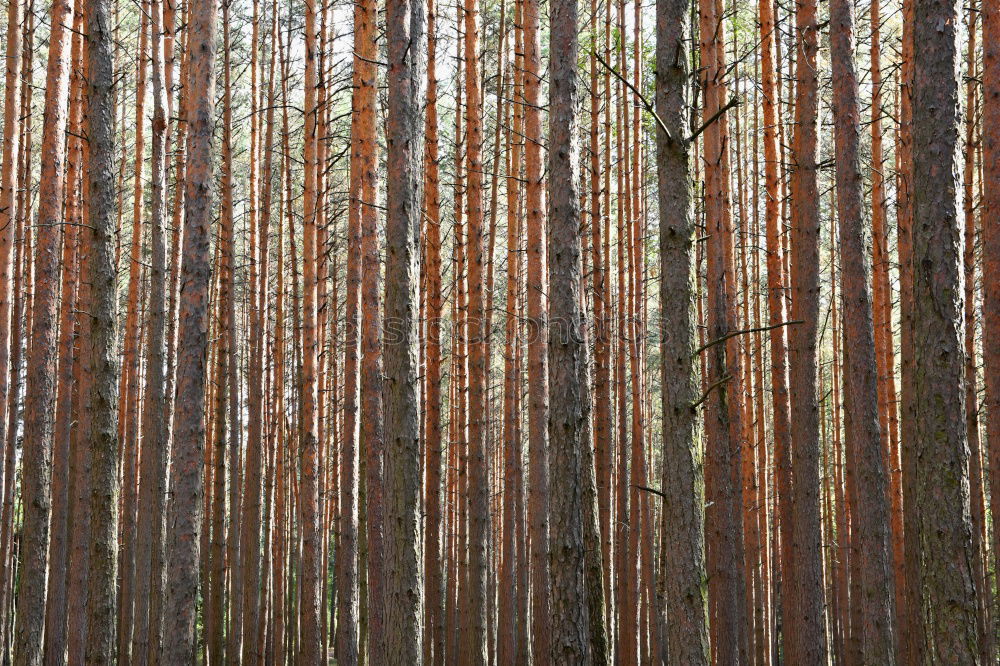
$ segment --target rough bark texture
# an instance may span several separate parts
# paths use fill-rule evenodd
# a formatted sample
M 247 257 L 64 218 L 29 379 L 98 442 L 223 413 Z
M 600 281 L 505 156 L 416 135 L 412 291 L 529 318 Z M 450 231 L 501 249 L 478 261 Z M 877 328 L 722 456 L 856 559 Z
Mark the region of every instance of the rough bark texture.
M 391 664 L 422 664 L 421 631 L 423 580 L 421 575 L 420 520 L 421 489 L 419 395 L 417 352 L 419 331 L 418 310 L 420 199 L 423 152 L 423 124 L 421 116 L 426 79 L 424 50 L 409 45 L 424 43 L 426 26 L 424 0 L 389 0 L 387 11 L 389 62 L 388 84 L 395 93 L 389 97 L 387 136 L 388 167 L 387 182 L 385 320 L 390 332 L 385 339 L 386 453 L 384 472 L 386 499 L 385 543 L 386 565 L 386 654 Z
M 152 15 L 152 73 L 151 78 L 153 99 L 152 138 L 152 201 L 150 239 L 150 279 L 147 305 L 148 319 L 146 330 L 147 369 L 143 403 L 139 509 L 137 519 L 134 627 L 127 629 L 132 632 L 132 663 L 144 664 L 148 661 L 150 593 L 154 578 L 160 575 L 152 569 L 154 551 L 162 550 L 162 519 L 168 458 L 168 442 L 163 405 L 166 399 L 164 370 L 166 297 L 166 260 L 165 237 L 166 225 L 167 94 L 164 65 L 164 41 L 162 37 L 165 0 L 152 0 L 150 7 Z
M 923 663 L 980 663 L 973 576 L 967 435 L 965 431 L 963 330 L 962 227 L 958 201 L 960 128 L 959 67 L 959 6 L 952 0 L 915 0 L 913 103 L 913 301 L 914 399 L 917 406 L 913 450 L 916 466 L 917 555 L 919 559 L 918 591 L 924 626 Z
M 786 617 L 788 657 L 793 663 L 819 663 L 826 660 L 827 651 L 824 618 L 823 556 L 821 539 L 819 465 L 819 415 L 817 397 L 817 340 L 819 324 L 819 235 L 820 231 L 819 196 L 817 183 L 818 73 L 819 30 L 816 0 L 802 0 L 796 7 L 795 126 L 792 154 L 791 261 L 792 319 L 803 322 L 791 328 L 789 341 L 790 361 L 793 527 L 792 555 L 793 573 L 787 593 L 793 594 L 791 615 Z
M 705 222 L 709 240 L 707 248 L 707 338 L 715 343 L 704 352 L 708 357 L 707 368 L 706 445 L 706 553 L 712 658 L 715 663 L 744 663 L 747 658 L 746 595 L 744 566 L 744 546 L 741 521 L 740 462 L 742 416 L 736 386 L 740 373 L 740 361 L 735 338 L 726 336 L 736 329 L 736 287 L 734 274 L 729 186 L 728 134 L 722 118 L 714 118 L 723 106 L 725 65 L 722 47 L 725 35 L 718 6 L 714 0 L 702 0 L 699 9 L 699 28 L 702 54 L 703 122 L 708 122 L 703 135 L 705 194 Z
M 1000 515 L 1000 226 L 994 222 L 1000 214 L 1000 9 L 995 2 L 982 2 L 983 33 L 983 53 L 982 90 L 983 107 L 982 126 L 982 185 L 983 327 L 983 348 L 986 420 L 986 437 L 989 451 L 990 505 L 995 521 Z M 1000 531 L 993 529 L 993 549 L 994 563 L 1000 562 Z
M 23 471 L 22 475 L 23 523 L 20 550 L 21 565 L 17 599 L 17 624 L 14 635 L 14 663 L 20 666 L 42 664 L 51 497 L 53 426 L 56 370 L 57 316 L 59 280 L 59 245 L 62 216 L 66 151 L 64 137 L 68 116 L 68 89 L 72 37 L 73 7 L 67 0 L 52 3 L 42 140 L 43 161 L 39 185 L 35 271 L 30 333 L 32 343 L 28 346 L 24 424 Z
M 320 659 L 320 604 L 322 579 L 320 569 L 319 464 L 318 378 L 317 277 L 318 252 L 317 245 L 317 191 L 318 171 L 317 94 L 318 26 L 315 0 L 305 2 L 305 117 L 303 210 L 302 332 L 301 405 L 301 473 L 299 495 L 301 518 L 302 556 L 301 571 L 302 580 L 299 604 L 299 619 L 302 632 L 298 656 L 303 663 L 318 663 Z
M 467 176 L 466 204 L 467 208 L 468 304 L 467 318 L 469 351 L 468 360 L 469 393 L 468 488 L 469 534 L 468 615 L 469 629 L 466 654 L 470 664 L 484 664 L 487 660 L 488 613 L 487 608 L 489 520 L 489 473 L 487 459 L 487 346 L 485 276 L 486 255 L 484 251 L 482 133 L 482 95 L 480 87 L 480 57 L 478 0 L 465 0 L 464 31 L 465 92 L 466 96 L 465 117 Z
M 708 664 L 708 642 L 705 600 L 704 512 L 701 465 L 697 453 L 698 424 L 695 403 L 700 395 L 695 373 L 696 315 L 694 185 L 691 161 L 691 144 L 687 138 L 690 97 L 688 43 L 691 37 L 691 19 L 687 1 L 659 0 L 657 4 L 656 87 L 657 112 L 665 126 L 657 131 L 660 265 L 660 331 L 663 363 L 662 370 L 663 458 L 660 489 L 665 493 L 662 515 L 664 553 L 658 583 L 667 630 L 664 653 L 653 657 L 666 663 L 678 666 Z
M 582 252 L 578 188 L 578 157 L 576 107 L 579 91 L 577 76 L 578 33 L 576 0 L 554 0 L 551 5 L 550 53 L 561 54 L 550 63 L 550 108 L 548 166 L 550 175 L 549 262 L 549 308 L 550 322 L 548 339 L 550 404 L 548 429 L 550 462 L 560 472 L 552 477 L 550 551 L 552 628 L 550 664 L 592 664 L 585 578 L 584 509 L 584 447 L 590 447 L 588 423 L 590 408 L 586 374 L 587 355 L 584 314 L 581 307 L 582 273 Z
M 210 276 L 209 236 L 214 188 L 212 135 L 215 123 L 215 69 L 217 14 L 214 0 L 192 7 L 189 16 L 191 33 L 187 83 L 187 165 L 178 333 L 176 379 L 176 398 L 173 429 L 174 435 L 171 461 L 168 560 L 161 664 L 192 663 L 196 655 L 195 618 L 204 510 L 204 483 L 203 452 L 205 444 L 205 421 L 204 406 L 208 342 L 208 295 Z
M 528 373 L 528 505 L 531 571 L 532 660 L 543 663 L 550 657 L 551 621 L 549 607 L 549 471 L 547 429 L 549 402 L 548 356 L 547 351 L 548 329 L 546 272 L 547 258 L 543 194 L 541 105 L 540 93 L 541 79 L 540 6 L 538 0 L 525 0 L 523 14 L 524 35 L 525 173 L 527 265 L 526 299 L 527 303 Z
M 854 62 L 854 10 L 847 0 L 831 0 L 831 51 L 833 75 L 837 83 L 833 98 L 835 138 L 837 211 L 839 220 L 844 338 L 846 342 L 845 390 L 851 396 L 847 403 L 847 438 L 854 453 L 858 503 L 852 507 L 852 523 L 860 557 L 860 599 L 851 599 L 860 611 L 861 626 L 851 628 L 861 640 L 863 663 L 893 663 L 895 659 L 892 620 L 893 601 L 890 574 L 888 478 L 879 424 L 876 356 L 871 293 L 866 279 L 869 274 L 863 216 L 863 185 L 859 155 L 860 133 L 859 91 Z
M 89 158 L 85 179 L 89 196 L 89 228 L 82 232 L 84 238 L 90 237 L 87 266 L 90 302 L 84 309 L 91 314 L 84 353 L 89 392 L 85 400 L 89 429 L 83 441 L 89 441 L 90 477 L 90 539 L 87 603 L 87 629 L 86 664 L 112 664 L 115 641 L 115 595 L 117 574 L 118 496 L 117 473 L 117 370 L 115 309 L 116 305 L 116 273 L 114 263 L 115 181 L 113 167 L 113 114 L 115 94 L 112 55 L 111 10 L 107 0 L 89 0 L 84 7 L 89 45 L 87 101 Z

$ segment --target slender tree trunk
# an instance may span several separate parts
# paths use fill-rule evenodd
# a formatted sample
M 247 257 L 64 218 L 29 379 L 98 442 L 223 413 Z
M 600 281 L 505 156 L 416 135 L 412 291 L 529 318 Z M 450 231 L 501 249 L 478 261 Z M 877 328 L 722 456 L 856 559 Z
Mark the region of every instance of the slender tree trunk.
M 982 209 L 983 331 L 982 339 L 983 349 L 986 420 L 986 436 L 988 447 L 990 478 L 990 504 L 993 517 L 997 516 L 1000 505 L 1000 230 L 996 224 L 988 223 L 1000 210 L 1000 84 L 1000 8 L 991 2 L 982 2 L 983 67 L 982 74 L 982 178 L 981 185 L 983 193 Z M 993 544 L 994 570 L 1000 559 L 1000 531 L 993 529 Z M 1000 616 L 1000 610 L 994 607 L 995 617 Z
M 139 506 L 137 528 L 134 628 L 129 628 L 133 633 L 133 663 L 145 664 L 148 657 L 150 592 L 154 575 L 152 568 L 153 551 L 163 547 L 153 541 L 154 537 L 162 537 L 162 531 L 154 526 L 154 521 L 163 519 L 157 509 L 163 505 L 160 495 L 165 492 L 168 452 L 168 441 L 163 404 L 166 399 L 164 369 L 166 274 L 165 228 L 166 222 L 167 94 L 164 65 L 164 41 L 162 37 L 165 0 L 151 0 L 153 118 L 151 127 L 152 141 L 152 202 L 150 240 L 150 286 L 148 296 L 149 321 L 146 330 L 147 365 L 144 409 L 142 419 L 142 438 Z
M 319 178 L 317 158 L 318 143 L 317 126 L 317 63 L 318 57 L 316 3 L 310 0 L 305 6 L 305 110 L 303 210 L 303 275 L 302 346 L 303 354 L 300 415 L 302 420 L 300 501 L 302 545 L 302 595 L 299 603 L 301 635 L 298 657 L 303 663 L 318 663 L 321 648 L 320 627 L 320 591 L 322 583 L 320 567 L 319 478 L 319 429 L 317 406 L 318 395 L 317 272 L 318 255 L 317 242 L 317 182 Z
M 547 429 L 549 403 L 548 392 L 548 332 L 546 267 L 547 263 L 541 155 L 542 137 L 540 105 L 541 70 L 540 7 L 538 0 L 525 0 L 523 19 L 524 33 L 525 179 L 527 246 L 527 280 L 526 284 L 528 355 L 528 507 L 530 542 L 532 606 L 532 660 L 539 664 L 549 659 L 551 639 L 551 619 L 549 607 L 549 475 Z
M 53 401 L 55 397 L 57 315 L 59 278 L 58 248 L 64 189 L 63 185 L 66 154 L 64 135 L 68 118 L 68 90 L 72 36 L 73 8 L 67 0 L 52 3 L 42 139 L 42 151 L 47 155 L 41 170 L 34 283 L 30 332 L 31 343 L 28 347 L 22 466 L 23 525 L 20 547 L 21 565 L 17 604 L 18 611 L 14 647 L 14 663 L 20 666 L 40 664 L 42 660 L 45 613 L 47 559 L 48 554 L 53 442 Z
M 706 421 L 706 499 L 709 504 L 706 512 L 708 589 L 712 636 L 713 663 L 744 663 L 747 658 L 747 641 L 744 614 L 746 608 L 739 484 L 741 420 L 742 416 L 736 390 L 730 383 L 738 383 L 740 361 L 734 338 L 724 337 L 735 328 L 735 277 L 732 261 L 732 236 L 729 193 L 728 135 L 721 120 L 712 117 L 722 109 L 725 88 L 722 79 L 725 68 L 723 53 L 724 33 L 715 0 L 703 0 L 699 10 L 702 63 L 702 86 L 704 93 L 703 119 L 709 123 L 704 132 L 705 176 L 705 220 L 709 236 L 707 278 L 708 287 L 707 336 L 714 343 L 708 350 L 707 398 Z
M 871 295 L 866 278 L 869 273 L 864 244 L 862 178 L 859 153 L 860 133 L 859 91 L 854 62 L 854 10 L 846 0 L 834 0 L 831 4 L 831 54 L 835 87 L 833 99 L 837 166 L 836 176 L 837 210 L 839 220 L 842 292 L 846 358 L 845 374 L 849 396 L 848 438 L 855 453 L 858 495 L 854 524 L 860 557 L 860 598 L 854 601 L 860 609 L 860 633 L 863 663 L 891 663 L 895 661 L 892 619 L 893 601 L 890 574 L 888 479 L 879 425 L 876 357 Z
M 51 534 L 49 549 L 49 566 L 46 608 L 45 649 L 47 663 L 61 663 L 65 656 L 67 623 L 67 584 L 69 535 L 71 432 L 73 412 L 76 313 L 79 309 L 78 294 L 80 280 L 79 265 L 79 235 L 81 196 L 79 183 L 82 165 L 83 151 L 77 136 L 81 135 L 82 111 L 81 73 L 82 68 L 83 26 L 81 7 L 78 0 L 74 4 L 74 29 L 78 32 L 73 37 L 68 130 L 67 145 L 67 169 L 64 186 L 66 198 L 64 216 L 68 223 L 62 227 L 62 274 L 59 316 L 58 368 L 54 431 Z
M 426 405 L 425 448 L 425 529 L 424 576 L 425 589 L 424 664 L 443 664 L 445 627 L 442 575 L 441 459 L 442 455 L 441 344 L 442 321 L 441 206 L 439 187 L 439 172 L 436 55 L 436 12 L 434 0 L 427 0 L 427 72 L 424 171 L 424 201 L 426 240 L 426 284 L 427 292 L 426 357 L 425 361 L 427 394 L 423 397 Z
M 469 577 L 468 585 L 470 630 L 465 637 L 467 644 L 466 656 L 471 664 L 482 664 L 487 662 L 487 558 L 489 518 L 488 497 L 489 474 L 487 464 L 486 440 L 487 396 L 487 331 L 485 325 L 485 265 L 483 217 L 482 110 L 479 62 L 479 16 L 477 0 L 465 0 L 464 15 L 465 40 L 464 45 L 466 107 L 465 118 L 467 173 L 466 205 L 468 232 L 468 283 L 469 297 L 467 314 L 469 349 L 469 437 L 468 443 Z

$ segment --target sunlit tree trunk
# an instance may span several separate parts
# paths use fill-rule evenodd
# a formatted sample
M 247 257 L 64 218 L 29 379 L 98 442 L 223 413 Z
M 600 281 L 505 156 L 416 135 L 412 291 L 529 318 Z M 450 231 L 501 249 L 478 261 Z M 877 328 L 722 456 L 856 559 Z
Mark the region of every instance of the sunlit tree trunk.
M 31 326 L 27 328 L 32 342 L 28 345 L 22 462 L 23 523 L 20 544 L 21 567 L 17 598 L 17 621 L 14 636 L 14 663 L 20 666 L 42 663 L 51 498 L 52 454 L 57 342 L 57 316 L 60 261 L 58 256 L 63 200 L 66 151 L 64 137 L 67 124 L 73 7 L 67 0 L 52 3 L 42 140 L 42 150 L 46 156 L 40 175 Z
M 215 123 L 216 4 L 210 1 L 191 8 L 189 18 L 191 31 L 187 83 L 187 161 L 182 266 L 177 351 L 176 392 L 170 477 L 171 496 L 168 527 L 166 595 L 161 663 L 191 663 L 196 657 L 195 617 L 203 520 L 204 474 L 202 463 L 205 433 L 204 406 L 208 341 L 209 235 L 214 189 L 212 136 Z
M 845 372 L 848 394 L 847 435 L 855 454 L 858 490 L 853 525 L 857 531 L 860 599 L 854 600 L 860 611 L 860 626 L 853 629 L 860 633 L 863 663 L 892 663 L 895 659 L 892 619 L 893 600 L 890 573 L 888 478 L 879 424 L 876 356 L 871 294 L 867 281 L 868 270 L 863 223 L 863 186 L 859 155 L 860 133 L 859 90 L 854 61 L 854 10 L 846 0 L 834 0 L 831 4 L 831 51 L 833 72 L 836 82 L 833 104 L 837 162 L 836 175 L 837 210 L 839 227 L 844 334 L 846 355 Z

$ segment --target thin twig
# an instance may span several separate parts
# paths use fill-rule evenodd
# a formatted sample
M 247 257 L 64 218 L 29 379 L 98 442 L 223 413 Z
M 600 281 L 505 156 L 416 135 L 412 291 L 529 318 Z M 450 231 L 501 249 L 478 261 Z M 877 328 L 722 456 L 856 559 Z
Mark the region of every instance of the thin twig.
M 712 391 L 732 379 L 732 375 L 726 375 L 709 386 L 700 398 L 690 406 L 693 410 L 706 401 Z
M 668 139 L 671 143 L 675 142 L 673 135 L 656 112 L 654 107 L 649 101 L 636 87 L 609 64 L 598 54 L 594 52 L 595 58 L 632 92 L 640 101 L 644 107 L 652 116 L 660 128 L 666 135 Z
M 653 488 L 645 486 L 639 485 L 634 484 L 633 487 L 640 490 L 654 494 L 662 498 L 666 499 L 666 495 L 662 492 Z
M 714 346 L 722 343 L 731 338 L 741 335 L 768 331 L 788 325 L 805 323 L 801 320 L 792 320 L 764 327 L 745 329 L 731 332 L 719 338 L 706 343 L 697 349 L 692 356 L 697 356 L 704 351 Z
M 732 97 L 729 101 L 708 119 L 699 126 L 687 139 L 689 142 L 694 140 L 710 126 L 710 125 L 718 120 L 730 109 L 740 104 L 740 101 L 738 97 Z

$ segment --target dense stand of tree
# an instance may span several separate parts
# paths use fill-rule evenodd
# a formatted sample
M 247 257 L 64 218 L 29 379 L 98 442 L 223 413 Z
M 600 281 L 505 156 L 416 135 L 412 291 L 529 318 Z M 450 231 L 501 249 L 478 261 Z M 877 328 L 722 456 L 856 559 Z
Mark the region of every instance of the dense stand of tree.
M 997 664 L 1000 624 L 1000 221 L 1000 4 L 995 0 L 847 0 L 743 3 L 730 0 L 384 0 L 135 0 L 9 0 L 5 20 L 0 220 L 0 662 L 18 664 L 819 664 Z

